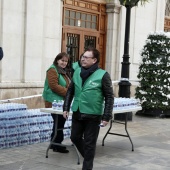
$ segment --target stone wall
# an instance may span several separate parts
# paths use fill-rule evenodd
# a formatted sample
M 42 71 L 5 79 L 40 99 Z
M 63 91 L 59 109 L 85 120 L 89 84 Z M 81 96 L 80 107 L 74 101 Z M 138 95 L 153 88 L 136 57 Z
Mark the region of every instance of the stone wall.
M 43 86 L 40 84 L 30 84 L 26 83 L 24 84 L 20 83 L 16 84 L 14 83 L 12 87 L 12 83 L 8 84 L 9 83 L 0 83 L 0 99 L 1 103 L 8 102 L 18 103 L 22 103 L 27 104 L 27 105 L 29 109 L 38 108 L 44 107 L 44 102 L 42 97 L 41 96 L 39 97 L 26 98 L 26 97 L 31 96 L 42 94 L 43 90 Z M 9 101 L 7 100 L 8 98 L 9 100 Z
M 4 99 L 20 97 L 34 95 L 42 93 L 46 70 L 52 63 L 56 55 L 61 51 L 62 31 L 62 9 L 63 1 L 61 0 L 0 0 L 0 46 L 2 46 L 4 51 L 4 57 L 0 62 L 0 100 Z M 148 34 L 151 31 L 163 30 L 164 24 L 165 4 L 165 0 L 159 1 L 152 1 L 143 6 L 133 7 L 131 15 L 130 49 L 129 51 L 130 55 L 130 79 L 136 80 L 138 71 L 139 63 L 141 59 L 139 53 L 142 48 Z M 106 0 L 108 20 L 107 31 L 106 54 L 106 70 L 110 73 L 112 80 L 120 80 L 121 76 L 121 65 L 124 47 L 124 43 L 125 21 L 126 11 L 125 7 L 120 6 L 119 0 Z M 31 107 L 37 107 L 39 103 L 43 103 L 41 99 L 35 99 L 35 101 L 29 101 Z M 135 86 L 131 86 L 131 96 L 134 96 Z M 115 95 L 118 96 L 118 86 L 115 86 Z M 101 3 L 104 3 L 104 0 L 100 0 Z M 42 85 L 36 85 L 40 83 Z

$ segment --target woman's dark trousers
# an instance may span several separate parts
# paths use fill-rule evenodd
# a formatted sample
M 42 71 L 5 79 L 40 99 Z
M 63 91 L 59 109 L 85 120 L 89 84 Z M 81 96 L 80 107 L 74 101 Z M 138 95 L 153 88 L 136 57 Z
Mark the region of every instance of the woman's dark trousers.
M 55 119 L 56 121 L 56 117 L 57 115 L 53 114 L 51 114 L 54 121 L 53 126 L 51 137 L 51 141 L 53 139 L 55 132 L 55 126 L 57 125 L 57 129 L 65 128 L 64 127 L 64 126 L 66 119 L 62 116 L 64 115 L 58 115 L 58 123 L 56 125 Z M 53 142 L 57 143 L 61 143 L 64 139 L 64 137 L 63 130 L 58 130 L 57 132 L 57 136 Z M 53 145 L 53 149 L 55 146 L 56 148 L 60 146 Z

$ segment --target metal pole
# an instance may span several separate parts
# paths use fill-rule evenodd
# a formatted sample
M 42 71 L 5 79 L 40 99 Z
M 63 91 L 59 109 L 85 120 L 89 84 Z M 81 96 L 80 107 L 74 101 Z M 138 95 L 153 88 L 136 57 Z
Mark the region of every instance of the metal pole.
M 129 54 L 129 45 L 130 29 L 130 24 L 131 10 L 132 6 L 129 5 L 124 7 L 126 7 L 126 17 L 125 34 L 124 49 L 123 62 L 120 64 L 122 64 L 121 75 L 121 81 L 119 83 L 119 97 L 124 97 L 129 98 L 130 96 L 130 89 L 131 83 L 129 81 L 129 70 L 130 66 L 129 57 L 130 59 Z

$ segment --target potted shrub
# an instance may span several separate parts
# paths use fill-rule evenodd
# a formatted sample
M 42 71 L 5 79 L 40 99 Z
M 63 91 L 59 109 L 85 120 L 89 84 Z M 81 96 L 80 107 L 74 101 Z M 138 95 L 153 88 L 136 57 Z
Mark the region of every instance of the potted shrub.
M 139 72 L 137 76 L 140 81 L 139 80 L 139 85 L 136 89 L 135 97 L 141 101 L 142 111 L 140 113 L 153 115 L 156 116 L 170 115 L 170 99 L 166 96 L 170 94 L 170 33 L 160 32 L 150 33 L 143 48 L 141 54 L 142 58 L 142 62 L 139 66 Z
M 141 2 L 142 5 L 145 4 L 145 3 L 151 1 L 149 0 L 119 0 L 121 5 L 126 6 L 135 6 L 139 3 L 137 2 Z

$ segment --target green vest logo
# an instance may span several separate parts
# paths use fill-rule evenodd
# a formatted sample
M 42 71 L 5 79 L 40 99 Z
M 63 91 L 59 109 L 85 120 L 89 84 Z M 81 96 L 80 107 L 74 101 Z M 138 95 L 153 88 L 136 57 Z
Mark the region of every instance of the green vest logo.
M 93 82 L 91 79 L 89 82 L 89 86 L 90 85 L 94 87 L 96 87 L 100 84 Z

